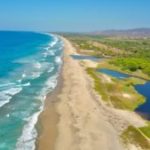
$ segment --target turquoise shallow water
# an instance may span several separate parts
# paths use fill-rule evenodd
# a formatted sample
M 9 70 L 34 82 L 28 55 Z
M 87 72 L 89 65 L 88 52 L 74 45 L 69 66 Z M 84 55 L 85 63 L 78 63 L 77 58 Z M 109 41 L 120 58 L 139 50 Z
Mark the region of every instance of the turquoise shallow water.
M 61 40 L 57 37 L 52 35 L 45 34 L 32 32 L 13 32 L 1 31 L 0 34 L 0 150 L 30 150 L 35 149 L 35 141 L 37 136 L 37 132 L 35 128 L 39 115 L 43 108 L 44 101 L 47 93 L 53 90 L 57 83 L 57 79 L 62 62 L 61 58 L 62 56 L 63 44 Z

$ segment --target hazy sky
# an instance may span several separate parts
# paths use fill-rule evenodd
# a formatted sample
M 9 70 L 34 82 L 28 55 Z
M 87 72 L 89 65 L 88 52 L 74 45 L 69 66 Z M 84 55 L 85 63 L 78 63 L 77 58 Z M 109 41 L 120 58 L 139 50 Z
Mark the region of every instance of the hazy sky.
M 0 30 L 30 30 L 53 31 L 92 31 L 110 29 L 122 29 L 131 28 L 150 27 L 150 0 L 0 0 Z

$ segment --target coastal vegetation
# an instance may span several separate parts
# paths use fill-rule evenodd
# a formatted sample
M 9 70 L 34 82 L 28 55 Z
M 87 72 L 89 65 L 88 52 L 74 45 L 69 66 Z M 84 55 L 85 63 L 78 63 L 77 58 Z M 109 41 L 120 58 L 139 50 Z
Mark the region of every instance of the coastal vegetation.
M 87 73 L 91 76 L 94 82 L 94 88 L 97 93 L 101 95 L 102 99 L 106 102 L 107 105 L 120 109 L 134 111 L 137 107 L 145 102 L 145 98 L 136 91 L 134 87 L 137 84 L 143 84 L 150 79 L 150 38 L 132 38 L 110 37 L 106 36 L 92 35 L 69 34 L 65 36 L 71 41 L 76 48 L 78 53 L 88 55 L 92 55 L 101 58 L 101 57 L 106 58 L 98 64 L 97 68 L 86 68 Z M 133 144 L 146 150 L 150 150 L 150 145 L 149 141 L 150 135 L 150 123 L 143 127 L 137 128 L 133 126 L 129 126 L 121 135 L 121 140 L 122 138 L 126 146 L 128 143 Z M 97 71 L 97 69 L 102 69 L 105 68 L 131 75 L 131 77 L 121 80 L 114 78 L 109 76 L 110 80 L 106 79 L 107 75 Z
M 101 40 L 98 40 L 102 43 L 112 47 L 118 48 L 119 50 L 123 50 L 127 52 L 129 54 L 126 56 L 130 57 L 128 56 L 133 56 L 139 58 L 137 57 L 142 58 L 140 57 L 146 58 L 150 58 L 150 38 L 137 38 L 139 39 L 133 38 L 135 39 L 131 38 L 132 39 L 128 38 L 124 39 L 125 38 L 105 38 Z
M 142 127 L 138 128 L 149 138 L 150 138 L 150 122 L 148 122 L 147 126 Z
M 132 111 L 134 111 L 140 104 L 144 103 L 145 99 L 145 98 L 137 93 L 134 88 L 134 85 L 140 83 L 144 83 L 144 81 L 137 78 L 131 77 L 133 78 L 128 78 L 124 80 L 120 80 L 113 78 L 111 78 L 112 82 L 108 82 L 102 79 L 105 77 L 100 73 L 97 72 L 96 69 L 92 68 L 87 68 L 87 73 L 93 78 L 94 82 L 94 88 L 102 97 L 102 98 L 107 104 L 112 106 L 116 108 Z M 133 126 L 129 126 L 121 135 L 121 138 L 125 144 L 126 145 L 128 145 L 128 143 L 133 144 L 145 150 L 149 150 L 150 148 L 149 137 L 150 139 L 150 123 L 147 123 L 149 124 L 143 127 L 137 128 Z M 125 96 L 124 98 L 124 93 L 127 93 L 127 97 Z M 119 94 L 118 92 L 119 90 Z
M 133 144 L 143 149 L 144 150 L 149 150 L 150 148 L 149 138 L 148 140 L 147 138 L 139 129 L 132 126 L 129 126 L 122 134 L 121 136 L 125 145 L 128 145 L 128 143 Z
M 141 71 L 141 72 L 150 77 L 150 38 L 126 38 L 116 37 L 112 37 L 97 35 L 77 34 L 66 34 L 68 35 L 64 35 L 70 40 L 77 49 L 78 52 L 84 54 L 93 55 L 97 57 L 101 57 L 110 58 L 110 63 L 120 67 L 121 70 L 129 71 L 132 73 Z
M 140 70 L 144 73 L 148 75 L 149 77 L 150 75 L 150 59 L 146 58 L 138 58 L 134 57 L 130 57 L 128 58 L 117 58 L 110 61 L 110 63 L 114 64 L 114 65 L 118 66 L 123 70 L 127 70 L 133 72 Z
M 114 78 L 110 79 L 113 81 L 111 82 L 107 82 L 109 81 L 102 79 L 104 78 L 103 74 L 96 71 L 96 69 L 91 68 L 87 68 L 87 72 L 94 80 L 94 87 L 97 92 L 103 97 L 101 98 L 107 102 L 107 104 L 111 105 L 116 108 L 130 110 L 134 110 L 141 104 L 145 102 L 144 97 L 138 94 L 137 93 L 133 87 L 133 85 L 141 82 L 141 83 L 143 82 L 134 78 L 130 78 L 125 80 L 119 80 Z M 128 93 L 127 97 L 126 94 L 126 93 Z M 118 92 L 119 90 L 119 94 Z
M 122 51 L 127 52 L 121 56 L 118 57 L 116 54 L 115 58 L 109 63 L 112 63 L 117 66 L 121 67 L 122 70 L 128 70 L 132 72 L 134 72 L 140 70 L 147 75 L 150 76 L 150 40 L 149 38 L 135 39 L 118 39 L 114 38 L 108 39 L 109 38 L 100 40 L 100 42 L 107 45 L 108 46 L 114 47 L 120 50 L 120 51 L 124 50 Z

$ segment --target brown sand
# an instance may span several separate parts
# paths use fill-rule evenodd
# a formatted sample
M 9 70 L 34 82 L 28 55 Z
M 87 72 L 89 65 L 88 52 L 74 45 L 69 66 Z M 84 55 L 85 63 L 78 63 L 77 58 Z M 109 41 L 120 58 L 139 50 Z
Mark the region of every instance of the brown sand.
M 93 98 L 92 94 L 90 92 L 89 86 L 88 77 L 86 73 L 77 61 L 72 59 L 70 55 L 74 53 L 74 49 L 70 43 L 67 40 L 63 39 L 65 44 L 64 64 L 63 71 L 64 87 L 63 85 L 62 91 L 59 97 L 61 101 L 57 105 L 57 112 L 59 113 L 60 117 L 58 125 L 58 136 L 56 140 L 55 150 L 100 150 L 98 149 L 105 150 L 122 150 L 123 148 L 119 141 L 117 133 L 109 122 L 107 122 L 101 113 L 99 107 Z
M 40 135 L 37 142 L 37 149 L 40 150 L 125 150 L 121 143 L 119 139 L 119 133 L 129 125 L 133 125 L 142 126 L 145 122 L 139 117 L 134 113 L 117 110 L 109 107 L 105 105 L 99 96 L 93 90 L 91 85 L 91 81 L 85 71 L 78 61 L 71 58 L 70 55 L 76 53 L 70 42 L 63 38 L 65 44 L 64 57 L 64 63 L 62 73 L 63 85 L 58 87 L 58 88 L 53 95 L 49 95 L 46 101 L 45 109 L 40 117 L 40 123 L 42 127 Z M 55 100 L 52 102 L 50 101 Z
M 45 103 L 45 108 L 43 112 L 41 114 L 39 118 L 38 129 L 40 134 L 37 140 L 36 146 L 38 150 L 54 150 L 55 141 L 57 136 L 57 124 L 59 120 L 59 116 L 55 109 L 55 106 L 58 100 L 58 99 L 57 95 L 61 92 L 62 82 L 61 76 L 58 80 L 59 81 L 57 86 L 55 90 L 51 93 L 48 94 Z

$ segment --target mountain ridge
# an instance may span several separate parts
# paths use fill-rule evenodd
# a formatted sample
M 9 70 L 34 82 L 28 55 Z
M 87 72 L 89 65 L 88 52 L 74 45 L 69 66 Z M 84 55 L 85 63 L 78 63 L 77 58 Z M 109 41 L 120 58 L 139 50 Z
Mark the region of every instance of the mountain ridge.
M 117 30 L 113 29 L 115 30 L 111 29 L 113 30 L 107 30 L 99 31 L 91 32 L 91 34 L 96 35 L 112 36 L 116 36 L 131 37 L 150 37 L 150 28 L 134 28 L 136 29 L 131 29 Z

